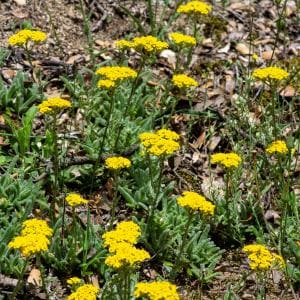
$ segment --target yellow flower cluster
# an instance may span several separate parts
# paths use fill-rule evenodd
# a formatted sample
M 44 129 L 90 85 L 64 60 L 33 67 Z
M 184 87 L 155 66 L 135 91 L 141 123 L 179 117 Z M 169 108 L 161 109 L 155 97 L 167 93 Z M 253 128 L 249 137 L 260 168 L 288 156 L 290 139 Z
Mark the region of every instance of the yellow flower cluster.
M 177 87 L 181 89 L 185 89 L 198 86 L 197 80 L 196 82 L 193 78 L 192 78 L 184 74 L 176 74 L 178 75 L 173 75 L 172 80 L 173 84 Z
M 163 156 L 172 154 L 180 148 L 180 144 L 176 141 L 179 139 L 179 134 L 178 136 L 175 132 L 165 129 L 161 130 L 159 130 L 155 133 L 150 132 L 146 132 L 139 135 L 139 138 L 143 146 L 148 154 L 155 156 Z
M 45 100 L 38 106 L 40 113 L 44 114 L 48 114 L 55 113 L 59 110 L 72 107 L 71 106 L 71 102 L 67 100 L 59 98 L 47 98 L 49 99 Z
M 96 70 L 96 75 L 99 75 L 104 77 L 106 79 L 103 79 L 99 80 L 97 84 L 99 88 L 104 88 L 109 89 L 114 87 L 118 84 L 125 80 L 132 79 L 137 77 L 137 72 L 130 68 L 131 67 L 121 66 L 104 66 Z
M 178 13 L 193 14 L 201 14 L 206 15 L 211 11 L 212 7 L 208 4 L 204 2 L 200 1 L 191 1 L 186 4 L 180 5 L 177 10 Z
M 169 34 L 170 39 L 177 45 L 181 47 L 191 47 L 195 45 L 196 45 L 196 40 L 194 37 L 177 32 L 174 32 Z
M 17 249 L 21 252 L 23 256 L 28 257 L 32 255 L 43 251 L 47 251 L 50 243 L 49 239 L 53 233 L 52 229 L 47 225 L 46 221 L 43 220 L 33 219 L 23 222 L 23 227 L 20 235 L 14 238 L 15 239 L 8 244 L 9 248 Z
M 134 296 L 137 298 L 141 297 L 145 297 L 149 300 L 178 300 L 180 299 L 176 289 L 177 289 L 175 285 L 169 282 L 165 281 L 160 281 L 162 282 L 154 282 L 148 283 L 140 282 L 136 284 Z
M 81 279 L 77 277 L 71 277 L 73 278 L 69 278 L 67 281 L 67 284 L 72 285 L 76 285 L 81 283 Z
M 286 154 L 290 151 L 289 150 L 285 142 L 281 140 L 277 140 L 273 142 L 266 148 L 266 152 L 270 154 L 278 153 L 281 154 Z
M 235 168 L 239 166 L 242 160 L 240 156 L 238 154 L 231 152 L 233 153 L 217 153 L 212 155 L 211 158 L 211 163 L 214 164 L 218 163 L 222 165 L 227 168 L 235 167 L 233 168 Z
M 242 250 L 247 253 L 249 261 L 250 268 L 253 270 L 265 270 L 269 269 L 273 266 L 277 266 L 281 268 L 284 267 L 285 263 L 281 255 L 275 254 L 271 252 L 263 245 L 255 244 L 250 244 L 252 245 L 248 245 L 244 246 Z
M 65 197 L 67 198 L 65 199 L 68 204 L 73 207 L 86 204 L 89 202 L 80 195 L 75 193 L 71 193 Z
M 105 165 L 108 169 L 113 170 L 118 170 L 126 168 L 128 168 L 131 166 L 131 162 L 129 159 L 122 157 L 110 157 L 105 160 Z
M 91 284 L 85 284 L 75 289 L 77 290 L 70 295 L 69 295 L 67 299 L 70 300 L 95 300 L 97 299 L 97 295 L 100 291 L 99 288 L 98 288 Z
M 139 236 L 140 238 L 141 232 L 140 227 L 135 223 L 131 221 L 125 221 L 121 222 L 117 225 L 115 230 L 110 231 L 103 234 L 102 237 L 104 241 L 104 246 L 108 247 L 110 252 L 115 252 L 117 248 L 120 243 L 127 243 L 131 245 L 133 245 L 137 243 Z
M 209 215 L 214 215 L 215 205 L 208 201 L 202 196 L 195 192 L 185 191 L 184 191 L 182 196 L 177 199 L 177 201 L 180 206 L 189 208 L 193 210 L 198 210 L 204 214 Z
M 116 86 L 116 82 L 111 80 L 105 79 L 100 80 L 98 81 L 97 85 L 99 88 L 110 89 Z
M 148 53 L 159 52 L 163 50 L 168 48 L 168 44 L 165 42 L 158 40 L 156 37 L 148 35 L 150 36 L 135 37 L 132 41 L 120 40 L 115 43 L 115 45 L 119 48 L 123 50 L 131 48 L 134 49 L 139 52 L 144 52 Z
M 21 46 L 26 44 L 30 41 L 32 41 L 36 43 L 38 43 L 42 42 L 46 40 L 47 36 L 44 32 L 40 31 L 31 30 L 27 29 L 23 29 L 25 30 L 21 30 L 15 34 L 10 37 L 9 37 L 8 41 L 9 45 L 15 46 L 16 45 Z
M 289 73 L 282 69 L 277 67 L 264 67 L 266 68 L 255 69 L 253 72 L 253 77 L 263 80 L 266 80 L 271 79 L 280 81 L 288 77 L 289 75 Z
M 102 235 L 104 241 L 104 245 L 109 248 L 109 252 L 113 254 L 113 255 L 106 257 L 105 264 L 113 268 L 117 269 L 124 266 L 133 266 L 140 262 L 150 258 L 150 256 L 148 252 L 144 250 L 135 248 L 133 244 L 136 244 L 139 237 L 140 237 L 141 233 L 140 227 L 132 221 L 123 221 L 117 225 L 116 229 L 108 232 Z

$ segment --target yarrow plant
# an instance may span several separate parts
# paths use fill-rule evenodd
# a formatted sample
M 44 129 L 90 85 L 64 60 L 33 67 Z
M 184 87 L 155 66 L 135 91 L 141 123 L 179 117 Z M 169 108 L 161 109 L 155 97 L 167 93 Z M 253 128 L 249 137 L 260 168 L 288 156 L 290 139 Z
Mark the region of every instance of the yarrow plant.
M 172 80 L 173 85 L 180 89 L 186 89 L 194 87 L 197 87 L 198 85 L 197 81 L 190 77 L 184 74 L 175 74 L 177 75 L 173 75 Z
M 195 46 L 196 45 L 196 41 L 195 37 L 183 34 L 179 32 L 174 32 L 169 34 L 169 38 L 178 46 L 182 48 Z
M 218 153 L 211 155 L 211 163 L 214 164 L 220 164 L 226 168 L 236 168 L 241 164 L 242 160 L 240 156 L 237 154 L 232 152 L 230 153 Z
M 88 203 L 89 202 L 85 199 L 79 194 L 73 193 L 69 193 L 71 194 L 67 195 L 66 199 L 65 199 L 68 204 L 72 207 L 75 207 L 80 205 L 84 205 Z
M 197 14 L 206 15 L 211 11 L 212 7 L 208 4 L 204 2 L 200 1 L 191 1 L 187 3 L 180 5 L 177 10 L 178 13 L 189 14 Z
M 9 36 L 8 42 L 10 45 L 15 46 L 24 46 L 30 41 L 36 43 L 40 43 L 45 41 L 47 37 L 46 33 L 42 32 L 43 31 L 35 30 L 24 29 L 19 31 L 18 32 L 10 37 Z
M 82 281 L 80 278 L 76 277 L 72 277 L 67 280 L 67 284 L 71 286 L 75 286 L 81 283 Z
M 189 229 L 193 219 L 197 212 L 201 213 L 203 217 L 214 216 L 215 206 L 211 202 L 206 200 L 203 196 L 195 192 L 188 191 L 184 191 L 182 196 L 177 198 L 178 205 L 186 209 L 188 213 L 188 218 L 185 227 L 185 229 L 181 243 L 177 257 L 174 264 L 174 267 L 171 274 L 171 278 L 175 278 L 176 275 L 181 266 L 182 255 L 183 255 L 187 242 L 188 235 Z
M 105 160 L 105 166 L 109 169 L 113 171 L 117 171 L 125 168 L 129 168 L 131 166 L 131 162 L 129 159 L 122 157 L 110 157 Z
M 273 80 L 280 81 L 286 79 L 289 75 L 289 73 L 282 69 L 277 67 L 264 67 L 266 68 L 255 69 L 253 72 L 253 77 L 264 81 L 265 80 Z
M 131 221 L 123 221 L 117 225 L 115 230 L 109 231 L 103 234 L 102 237 L 104 241 L 104 245 L 108 248 L 110 254 L 105 260 L 105 264 L 110 267 L 116 270 L 119 278 L 117 282 L 117 286 L 118 296 L 121 296 L 121 299 L 130 299 L 131 290 L 130 288 L 131 274 L 140 263 L 150 258 L 150 254 L 146 251 L 142 249 L 139 249 L 134 246 L 137 242 L 141 234 L 140 226 Z
M 98 295 L 100 291 L 100 289 L 91 284 L 84 284 L 76 289 L 76 291 L 70 294 L 67 299 L 70 300 L 96 300 Z
M 271 144 L 267 146 L 266 151 L 269 154 L 286 154 L 290 151 L 289 150 L 285 142 L 281 140 L 277 140 L 271 143 Z
M 115 188 L 114 197 L 112 202 L 111 215 L 111 220 L 109 228 L 111 229 L 112 228 L 115 217 L 116 208 L 118 203 L 118 199 L 117 194 L 118 190 L 119 178 L 119 174 L 122 169 L 125 169 L 130 167 L 132 162 L 128 159 L 124 157 L 110 157 L 105 160 L 105 166 L 112 172 L 114 180 L 114 190 Z
M 45 100 L 38 106 L 38 107 L 41 114 L 55 114 L 62 110 L 67 108 L 71 108 L 72 105 L 70 101 L 60 98 L 49 98 Z
M 144 297 L 148 300 L 179 300 L 180 298 L 175 285 L 167 281 L 160 281 L 156 282 L 150 282 L 148 283 L 144 282 L 140 282 L 136 284 L 135 290 L 134 294 L 136 298 L 139 298 Z

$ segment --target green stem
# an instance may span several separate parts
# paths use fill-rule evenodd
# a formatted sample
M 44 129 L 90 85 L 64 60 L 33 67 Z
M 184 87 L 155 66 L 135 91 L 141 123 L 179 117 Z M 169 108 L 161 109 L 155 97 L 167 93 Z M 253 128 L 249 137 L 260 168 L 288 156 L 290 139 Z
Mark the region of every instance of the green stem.
M 187 69 L 188 69 L 192 59 L 193 47 L 190 47 L 189 50 L 187 60 L 185 67 Z M 197 21 L 195 17 L 193 19 L 193 36 L 196 40 L 197 42 Z
M 111 214 L 111 218 L 110 223 L 108 229 L 109 230 L 111 230 L 112 229 L 115 218 L 116 209 L 118 202 L 118 194 L 117 196 L 118 190 L 118 186 L 119 178 L 117 173 L 115 171 L 113 174 L 115 186 L 114 197 L 112 205 Z
M 156 35 L 155 22 L 155 16 L 153 11 L 152 0 L 147 0 L 149 16 L 149 18 L 151 29 L 151 35 Z
M 18 293 L 22 287 L 24 283 L 23 278 L 29 261 L 27 260 L 26 260 L 24 265 L 22 269 L 20 275 L 19 273 L 17 284 L 13 291 L 12 295 L 9 298 L 9 300 L 15 300 Z
M 56 112 L 53 116 L 53 125 L 52 129 L 53 139 L 53 155 L 52 160 L 53 158 L 54 179 L 54 196 L 56 197 L 58 193 L 59 183 L 59 166 L 58 139 L 56 129 L 57 131 L 57 117 Z
M 272 98 L 271 109 L 272 116 L 273 134 L 275 140 L 276 140 L 278 135 L 277 129 L 276 118 L 276 111 L 275 113 L 276 101 L 277 97 L 276 96 L 276 88 L 274 84 L 270 84 L 270 86 L 272 94 Z
M 143 54 L 141 63 L 137 73 L 137 75 L 132 84 L 132 85 L 129 97 L 128 96 L 127 102 L 123 116 L 123 121 L 127 118 L 131 104 L 134 93 L 136 89 L 139 78 L 142 71 L 146 62 L 146 56 L 144 55 Z M 117 133 L 114 147 L 114 151 L 116 151 L 117 150 L 121 132 L 124 127 L 124 125 L 122 121 L 121 123 L 120 121 L 117 131 Z
M 171 280 L 174 280 L 176 275 L 178 271 L 181 266 L 182 260 L 182 255 L 185 249 L 186 243 L 188 236 L 188 232 L 194 216 L 193 211 L 189 211 L 188 219 L 186 225 L 183 237 L 178 254 L 174 264 L 174 267 L 170 275 Z
M 96 162 L 93 167 L 92 173 L 91 186 L 90 192 L 92 192 L 93 188 L 94 188 L 94 184 L 96 171 L 99 166 L 101 160 L 101 156 L 104 148 L 106 136 L 107 136 L 108 129 L 110 125 L 112 113 L 114 109 L 115 98 L 114 95 L 115 90 L 113 88 L 111 95 L 111 100 L 109 108 L 108 117 L 107 121 L 99 148 L 98 156 Z
M 25 43 L 25 47 L 24 47 L 27 58 L 29 62 L 30 66 L 32 70 L 32 72 L 34 68 L 32 63 L 31 54 L 28 47 L 28 43 Z

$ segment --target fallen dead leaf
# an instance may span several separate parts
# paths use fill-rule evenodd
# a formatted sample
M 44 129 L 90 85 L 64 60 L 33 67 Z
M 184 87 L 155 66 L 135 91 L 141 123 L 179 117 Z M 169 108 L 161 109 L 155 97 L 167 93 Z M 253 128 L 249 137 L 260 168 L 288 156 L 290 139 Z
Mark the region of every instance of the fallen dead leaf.
M 173 69 L 175 69 L 176 63 L 176 55 L 174 51 L 167 49 L 168 50 L 164 50 L 160 53 L 160 57 L 166 59 L 167 62 L 171 65 Z
M 41 273 L 39 269 L 33 268 L 30 272 L 30 273 L 27 279 L 27 282 L 34 285 L 35 286 L 41 286 L 42 284 Z
M 266 51 L 262 52 L 262 58 L 265 60 L 270 60 L 272 56 L 273 51 L 271 50 Z M 275 54 L 274 52 L 273 58 L 275 58 Z
M 211 137 L 209 141 L 208 146 L 209 151 L 213 152 L 216 148 L 220 142 L 221 141 L 221 137 L 219 136 L 214 136 L 212 137 Z
M 203 131 L 199 136 L 195 142 L 193 143 L 193 147 L 196 149 L 200 149 L 204 143 L 206 135 L 205 131 Z
M 250 50 L 248 46 L 246 44 L 242 43 L 238 43 L 235 48 L 240 54 L 244 55 L 248 55 L 250 54 Z
M 217 53 L 228 53 L 228 52 L 230 49 L 230 43 L 227 44 L 227 45 L 217 51 Z
M 26 5 L 26 0 L 13 0 L 18 4 L 16 5 L 22 6 Z
M 289 86 L 286 86 L 284 90 L 280 93 L 281 96 L 286 97 L 293 97 L 297 95 L 295 88 L 293 86 L 287 85 Z

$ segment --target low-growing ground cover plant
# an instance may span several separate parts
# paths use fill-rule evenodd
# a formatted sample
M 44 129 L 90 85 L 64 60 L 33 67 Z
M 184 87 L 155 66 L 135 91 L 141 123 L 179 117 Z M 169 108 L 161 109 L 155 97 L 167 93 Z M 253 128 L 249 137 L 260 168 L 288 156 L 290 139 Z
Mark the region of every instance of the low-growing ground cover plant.
M 51 33 L 24 22 L 5 38 L 5 49 L 0 51 L 0 66 L 16 67 L 16 72 L 0 73 L 0 157 L 1 167 L 0 190 L 0 299 L 89 299 L 115 300 L 241 299 L 264 299 L 271 296 L 298 300 L 300 277 L 299 161 L 300 137 L 299 92 L 300 64 L 288 62 L 285 35 L 292 36 L 287 27 L 286 15 L 298 19 L 289 1 L 273 2 L 271 15 L 277 16 L 273 26 L 272 49 L 263 55 L 254 47 L 263 43 L 255 38 L 255 16 L 251 8 L 238 3 L 190 1 L 143 1 L 146 19 L 118 1 L 114 7 L 132 26 L 130 32 L 112 40 L 108 49 L 97 50 L 96 31 L 92 26 L 94 2 L 79 0 L 77 4 L 86 45 L 81 49 L 84 60 L 70 70 L 65 66 L 73 63 L 60 63 L 65 69 L 51 77 L 43 68 L 44 50 L 54 41 L 60 45 L 61 39 L 47 5 L 45 9 L 51 24 Z M 229 13 L 241 22 L 247 22 L 249 36 L 241 38 L 241 42 L 220 47 L 217 39 L 229 32 L 216 33 L 223 23 L 234 26 L 230 16 L 222 17 L 222 13 Z M 234 50 L 241 54 L 235 61 L 224 59 L 217 65 L 219 57 Z M 198 62 L 201 51 L 207 56 L 207 62 Z M 21 59 L 22 63 L 14 64 L 14 59 Z M 8 81 L 3 74 L 12 74 Z

